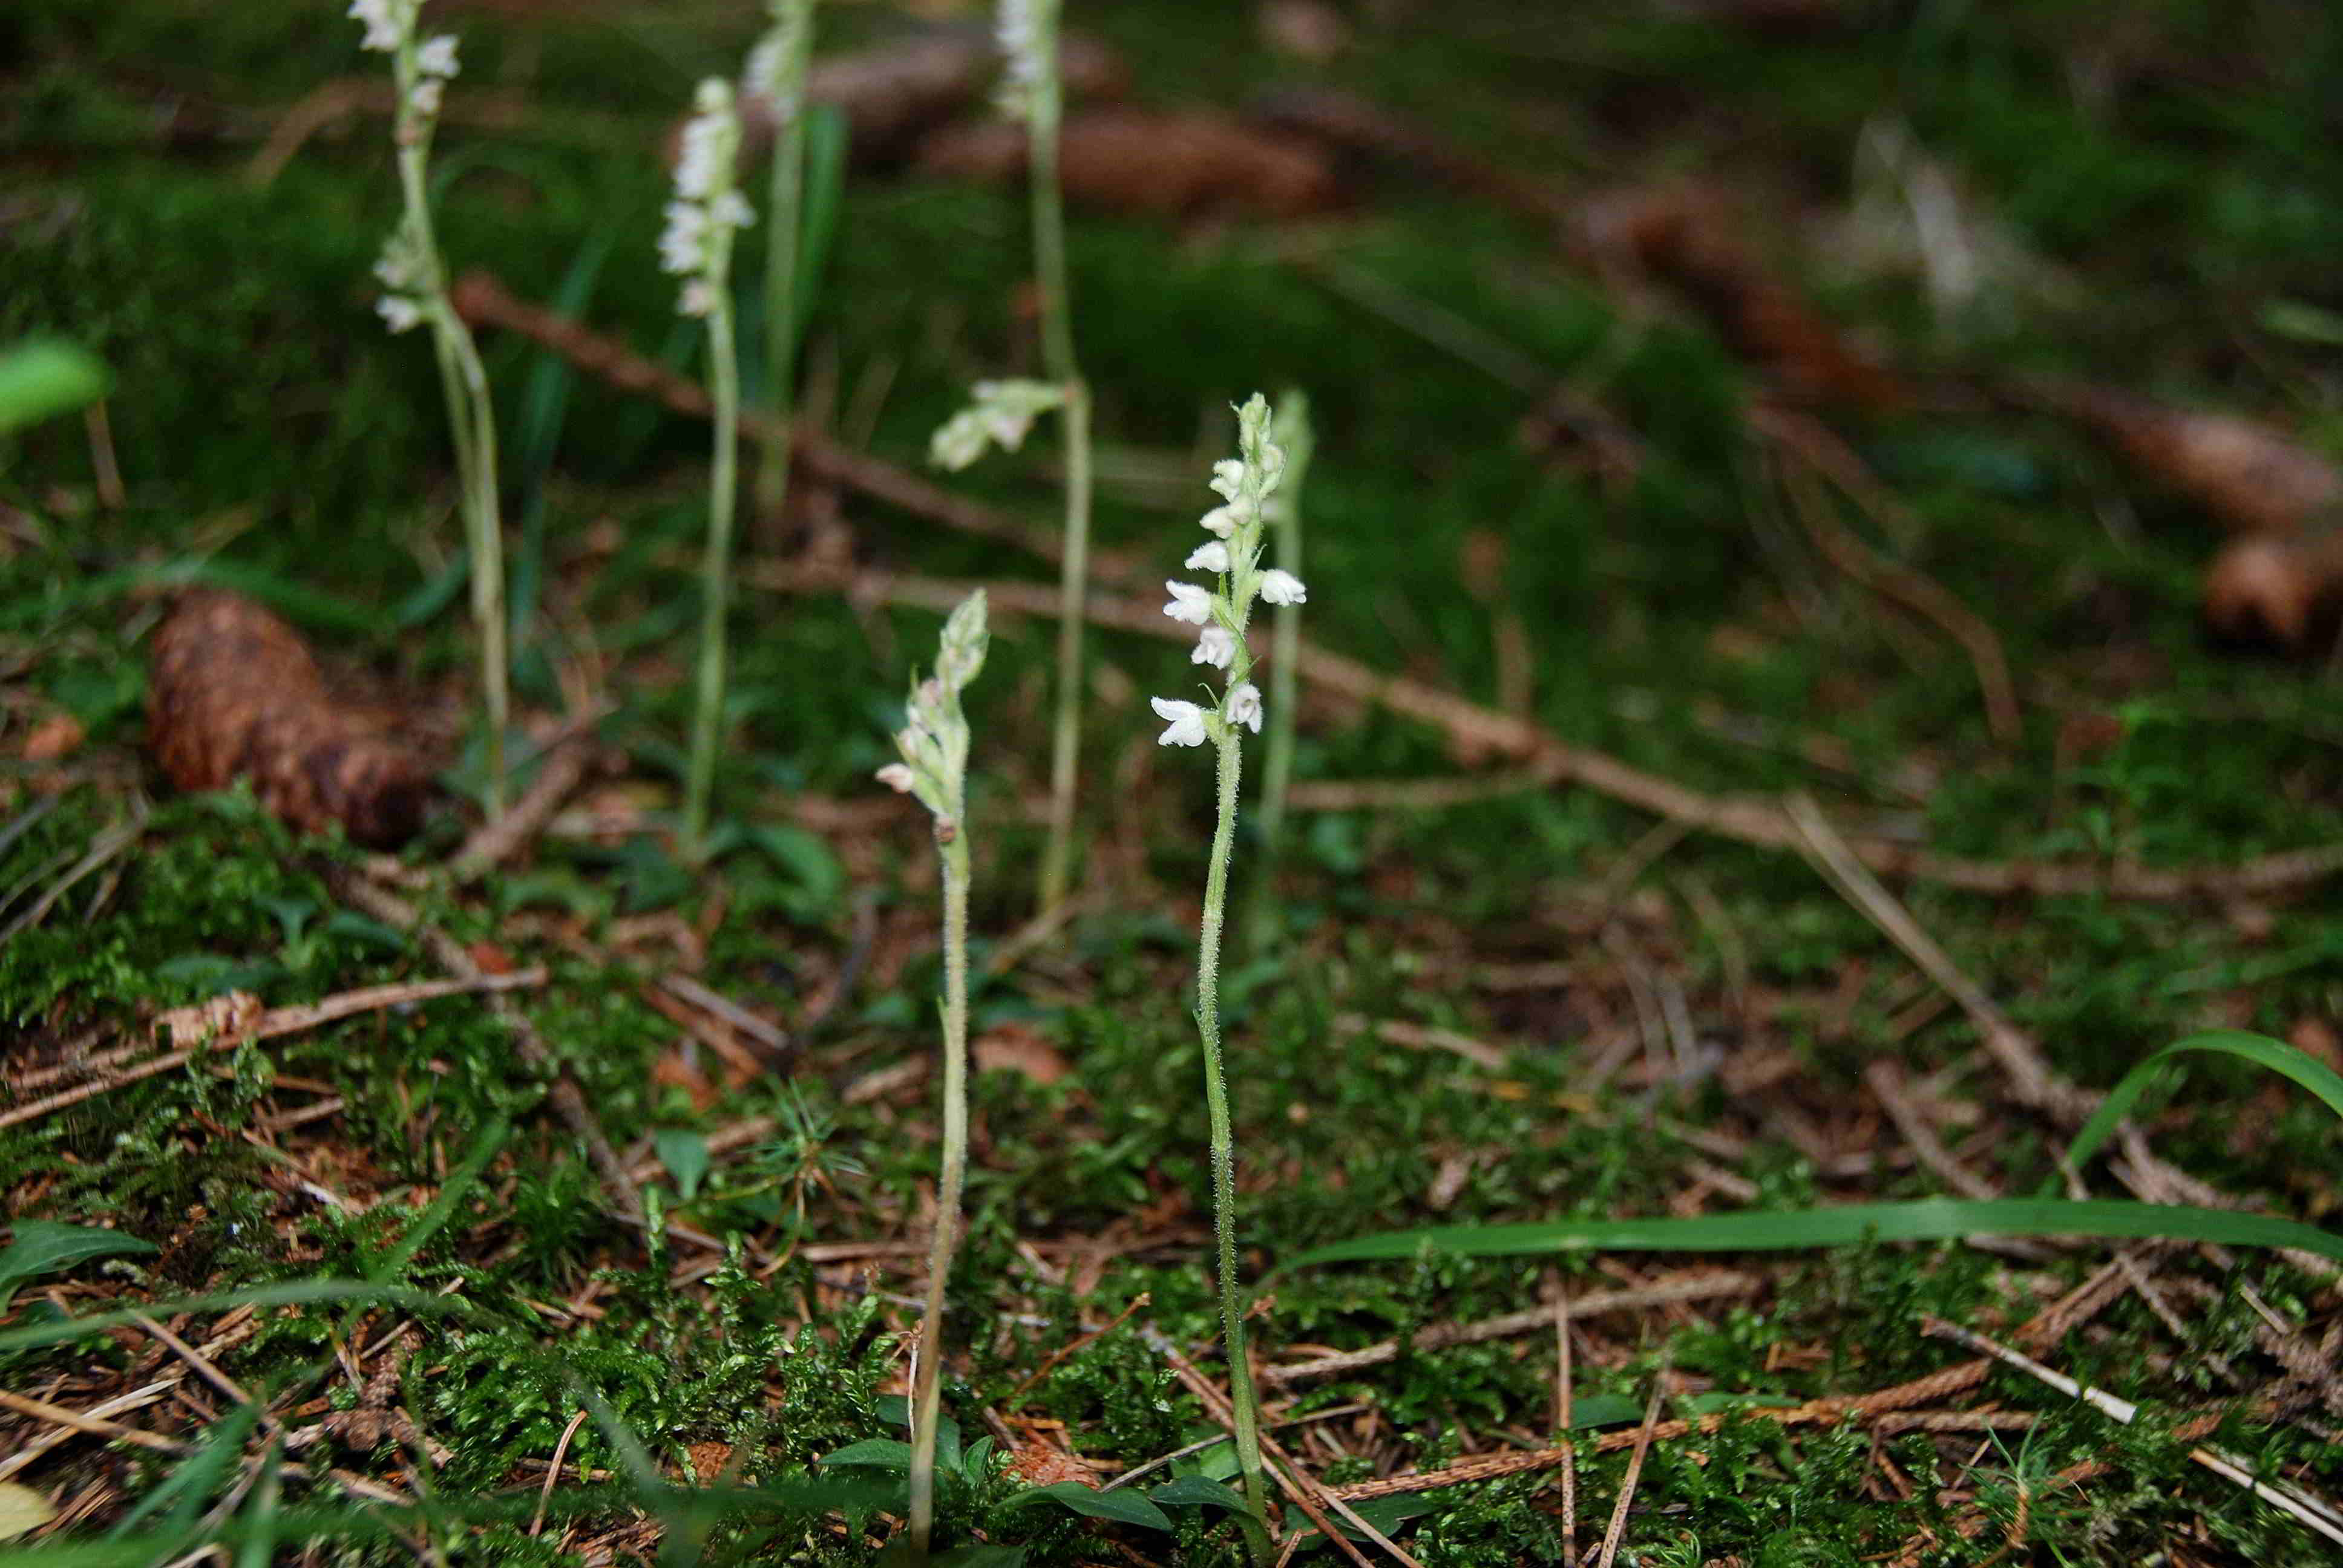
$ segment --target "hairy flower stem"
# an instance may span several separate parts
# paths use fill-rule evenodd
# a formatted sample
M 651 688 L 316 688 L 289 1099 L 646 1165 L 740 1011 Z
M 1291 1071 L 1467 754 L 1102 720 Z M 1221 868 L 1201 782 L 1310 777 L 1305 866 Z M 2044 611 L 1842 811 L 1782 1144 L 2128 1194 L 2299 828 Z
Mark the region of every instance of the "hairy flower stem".
M 1067 447 L 1068 510 L 1060 596 L 1059 677 L 1054 721 L 1048 841 L 1042 864 L 1040 901 L 1043 910 L 1055 907 L 1064 896 L 1070 873 L 1081 728 L 1082 649 L 1084 630 L 1091 465 L 1089 393 L 1082 381 L 1069 379 L 1063 414 Z
M 1229 866 L 1232 854 L 1241 770 L 1241 744 L 1233 726 L 1223 726 L 1218 739 L 1218 817 L 1209 865 L 1200 940 L 1197 1021 L 1204 1052 L 1220 1291 L 1237 1450 L 1247 1500 L 1258 1519 L 1267 1521 L 1267 1496 L 1259 1432 L 1259 1405 L 1250 1367 L 1236 1241 L 1233 1135 L 1222 1040 L 1217 987 Z
M 1250 901 L 1248 936 L 1256 953 L 1269 946 L 1276 920 L 1274 875 L 1280 853 L 1293 760 L 1298 697 L 1299 604 L 1287 603 L 1275 606 L 1272 661 L 1261 806 L 1261 831 L 1264 865 Z M 1287 389 L 1277 402 L 1276 433 L 1288 457 L 1271 524 L 1277 567 L 1298 578 L 1303 576 L 1302 505 L 1312 446 L 1306 399 L 1299 389 Z
M 967 934 L 970 875 L 966 832 L 953 823 L 938 822 L 943 893 L 946 985 L 942 1013 L 944 1041 L 944 1112 L 935 1228 L 930 1251 L 914 1398 L 913 1450 L 910 1473 L 909 1528 L 915 1552 L 924 1556 L 929 1548 L 934 1519 L 934 1478 L 943 1352 L 943 1310 L 962 1200 L 968 1131 L 967 1088 Z
M 709 803 L 726 682 L 726 622 L 729 591 L 729 559 L 737 496 L 738 441 L 739 391 L 734 327 L 729 293 L 719 289 L 707 317 L 710 383 L 714 410 L 714 437 L 709 528 L 702 568 L 702 621 L 697 684 L 697 699 L 689 766 L 683 842 L 689 858 L 697 859 L 705 852 Z
M 778 437 L 763 444 L 755 498 L 760 516 L 778 514 L 786 498 L 793 435 L 793 387 L 797 320 L 797 291 L 805 154 L 802 85 L 805 65 L 801 50 L 796 58 L 785 63 L 796 105 L 778 127 L 770 170 L 769 194 L 770 225 L 767 232 L 765 290 L 766 388 Z
M 1059 121 L 1054 90 L 1030 121 L 1030 196 L 1033 242 L 1041 302 L 1043 362 L 1049 377 L 1065 387 L 1064 423 L 1067 454 L 1064 539 L 1061 570 L 1058 686 L 1052 754 L 1049 837 L 1041 869 L 1039 903 L 1044 911 L 1062 901 L 1070 878 L 1081 732 L 1082 654 L 1091 496 L 1091 404 L 1074 352 L 1059 175 Z M 1046 68 L 1056 71 L 1054 55 Z
M 486 807 L 491 819 L 502 815 L 508 794 L 505 740 L 510 713 L 501 521 L 499 516 L 497 443 L 488 381 L 470 333 L 447 297 L 429 213 L 426 178 L 427 145 L 420 139 L 399 147 L 397 157 L 407 221 L 423 274 L 421 277 L 457 459 L 470 564 L 471 602 L 481 642 L 487 766 Z M 402 92 L 412 68 L 401 66 Z

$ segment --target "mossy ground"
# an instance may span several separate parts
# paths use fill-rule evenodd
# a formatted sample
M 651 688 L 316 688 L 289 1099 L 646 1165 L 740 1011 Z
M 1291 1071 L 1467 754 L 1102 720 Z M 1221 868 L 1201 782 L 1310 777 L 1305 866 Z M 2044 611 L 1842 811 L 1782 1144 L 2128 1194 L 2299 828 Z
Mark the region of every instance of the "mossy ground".
M 442 1499 L 530 1496 L 589 1390 L 670 1473 L 719 1444 L 747 1483 L 799 1474 L 817 1455 L 883 1435 L 932 1171 L 932 864 L 910 812 L 871 804 L 907 667 L 934 618 L 819 598 L 742 596 L 720 817 L 740 830 L 711 869 L 679 864 L 657 829 L 680 760 L 706 436 L 509 339 L 487 339 L 509 460 L 523 699 L 549 712 L 581 669 L 614 701 L 598 800 L 650 805 L 632 831 L 557 833 L 462 897 L 427 893 L 449 933 L 551 975 L 519 999 L 613 1139 L 688 1229 L 737 1244 L 645 1246 L 604 1196 L 502 1023 L 475 997 L 377 1014 L 219 1055 L 0 1131 L 0 1187 L 17 1216 L 107 1225 L 161 1248 L 19 1290 L 17 1319 L 327 1275 L 446 1293 L 447 1315 L 420 1315 L 395 1398 L 431 1443 L 332 1441 L 334 1463 Z M 1105 542 L 1167 563 L 1183 553 L 1232 397 L 1310 390 L 1320 430 L 1310 497 L 1309 636 L 1378 667 L 1489 699 L 1501 678 L 1493 619 L 1514 614 L 1533 651 L 1534 717 L 1574 743 L 1718 792 L 1809 790 L 1955 852 L 2223 861 L 2343 833 L 2331 675 L 2208 648 L 2195 625 L 2195 577 L 2213 536 L 2185 507 L 2050 424 L 1978 413 L 1852 428 L 1910 508 L 1909 536 L 1881 541 L 1984 613 L 2018 674 L 2026 733 L 2000 748 L 1954 645 L 1835 579 L 1779 519 L 1739 417 L 1750 375 L 1694 316 L 1625 311 L 1541 233 L 1423 182 L 1389 180 L 1306 234 L 1076 215 L 1071 234 L 1081 353 L 1098 388 Z M 429 356 L 370 315 L 369 266 L 394 214 L 378 119 L 346 118 L 307 142 L 271 179 L 250 168 L 288 109 L 326 79 L 366 67 L 339 7 L 19 0 L 0 18 L 0 337 L 64 332 L 97 349 L 120 382 L 109 405 L 127 499 L 101 505 L 78 421 L 0 444 L 7 750 L 68 712 L 86 732 L 62 763 L 13 763 L 1 918 L 15 918 L 157 787 L 139 763 L 144 572 L 191 562 L 269 595 L 360 683 L 411 695 L 451 735 L 461 725 L 469 648 L 452 568 L 458 535 Z M 2343 251 L 2343 24 L 2313 5 L 1857 6 L 1862 25 L 1782 37 L 1637 5 L 1454 5 L 1377 26 L 1329 73 L 1567 191 L 1699 171 L 1749 192 L 1805 286 L 1907 365 L 2048 369 L 2279 414 L 2317 442 L 2343 439 L 2333 347 L 2286 323 L 2333 321 Z M 1238 956 L 1225 995 L 1237 1066 L 1245 1238 L 1256 1271 L 1319 1243 L 1415 1223 L 1691 1211 L 1933 1193 L 1862 1084 L 1881 1056 L 1927 1080 L 1968 1169 L 2012 1194 L 2055 1176 L 2058 1131 L 2009 1105 L 1958 1012 L 1795 857 L 1694 836 L 1637 869 L 1650 819 L 1585 790 L 1534 790 L 1428 811 L 1305 814 L 1273 887 L 1278 940 Z M 980 986 L 976 1029 L 1043 1070 L 978 1083 L 950 1407 L 1118 1470 L 1211 1430 L 1143 1332 L 1202 1353 L 1213 1339 L 1198 1053 L 1184 996 L 1209 811 L 1207 769 L 1157 750 L 1144 694 L 1182 687 L 1170 645 L 1100 634 L 1083 825 L 1106 897 Z M 2275 1377 L 2246 1294 L 2314 1327 L 2334 1321 L 2333 1292 L 2278 1261 L 2170 1259 L 2177 1336 L 2137 1295 L 2056 1345 L 2049 1358 L 2152 1416 L 2128 1430 L 2016 1376 L 1986 1391 L 2032 1431 L 1875 1436 L 1758 1420 L 1660 1445 L 1643 1473 L 1622 1561 L 2266 1563 L 2328 1561 L 2321 1544 L 2213 1478 L 2170 1433 L 2207 1400 L 2238 1401 Z M 458 99 L 518 106 L 490 127 L 458 119 L 444 136 L 443 243 L 528 295 L 680 361 L 690 347 L 655 266 L 657 138 L 693 80 L 737 59 L 749 6 L 465 7 Z M 355 852 L 294 839 L 242 798 L 156 799 L 134 852 L 98 868 L 0 951 L 12 1062 L 228 990 L 276 1005 L 435 976 L 412 940 L 336 895 Z M 1917 918 L 2063 1070 L 2090 1086 L 2193 1027 L 2334 1039 L 2343 915 L 2330 890 L 2273 905 L 1990 899 L 1906 890 Z M 1741 1303 L 1697 1303 L 1594 1322 L 1578 1361 L 1581 1399 L 1634 1412 L 1668 1367 L 1672 1413 L 1856 1393 L 1928 1373 L 1957 1353 L 1920 1332 L 1926 1314 L 2006 1331 L 2105 1257 L 2079 1247 L 2026 1261 L 1947 1245 L 1721 1261 L 1763 1271 Z M 969 380 L 1031 359 L 1021 204 L 906 177 L 850 181 L 809 324 L 809 372 L 850 441 L 909 465 Z M 1553 1353 L 1538 1336 L 1407 1354 L 1350 1378 L 1297 1385 L 1289 1432 L 1323 1481 L 1551 1439 Z M 1834 270 L 1825 220 L 1866 123 L 1898 118 L 2058 285 L 2011 286 L 1956 332 L 1892 268 Z M 1442 1261 L 1279 1273 L 1259 1323 L 1266 1354 L 1353 1347 L 1671 1267 L 1650 1258 Z M 1050 628 L 1006 623 L 973 695 L 977 920 L 988 953 L 1030 915 Z M 2207 1068 L 2148 1125 L 2167 1159 L 2279 1212 L 2325 1217 L 2338 1201 L 2331 1119 L 2299 1097 Z M 1516 437 L 1535 399 L 1291 264 L 1296 246 L 1501 339 L 1636 432 L 1643 466 L 1608 489 Z M 1255 48 L 1252 7 L 1104 7 L 1084 15 L 1162 101 L 1234 102 L 1303 70 Z M 947 1495 L 947 1520 L 1041 1563 L 1236 1561 L 1214 1514 L 1182 1510 L 1177 1543 L 1049 1511 L 1001 1505 L 1023 1483 L 1005 1472 Z M 1557 1562 L 1552 1473 L 1425 1494 L 1404 1538 L 1424 1564 Z M 304 1402 L 301 1426 L 363 1396 L 330 1359 L 397 1324 L 277 1313 L 220 1363 L 246 1386 Z M 658 1003 L 659 977 L 687 970 L 796 1030 L 823 1021 L 783 1073 L 728 1086 Z M 1303 719 L 1303 779 L 1453 773 L 1444 738 L 1369 707 Z M 1043 580 L 1046 568 L 847 497 L 858 561 L 882 568 Z M 0 1358 L 0 1382 L 69 1407 L 161 1364 L 144 1334 Z M 87 1439 L 25 1477 L 103 1528 L 162 1479 L 167 1462 Z M 709 1529 L 719 1561 L 867 1562 L 860 1529 L 750 1510 Z M 658 1550 L 622 1508 L 540 1535 L 451 1526 L 437 1550 L 475 1562 Z M 2332 1492 L 2343 1447 L 2240 1406 L 2221 1441 Z M 1041 520 L 1052 508 L 1047 442 L 969 482 Z M 1686 1074 L 1612 1044 L 1677 1005 L 1709 1058 Z M 397 1241 L 494 1125 L 510 1137 L 410 1258 Z M 1441 1026 L 1508 1053 L 1499 1070 L 1355 1021 Z M 192 1441 L 220 1402 L 164 1405 L 123 1419 Z M 758 521 L 749 558 L 788 557 L 820 520 Z M 1606 1518 L 1625 1461 L 1583 1467 L 1583 1516 Z M 1476 535 L 1504 541 L 1493 596 L 1466 586 Z M 1541 990 L 1490 984 L 1490 965 L 1564 960 Z M 699 1166 L 710 1133 L 770 1117 L 776 1130 Z M 603 1423 L 571 1437 L 582 1471 L 622 1458 Z M 437 866 L 461 835 L 452 810 L 405 857 Z M 1761 1090 L 1727 1087 L 1736 1061 L 1783 1063 Z M 886 30 L 867 7 L 836 7 L 835 33 Z M 1241 847 L 1240 898 L 1259 898 L 1258 846 Z M 2045 1479 L 2087 1459 L 2105 1472 L 2074 1488 Z

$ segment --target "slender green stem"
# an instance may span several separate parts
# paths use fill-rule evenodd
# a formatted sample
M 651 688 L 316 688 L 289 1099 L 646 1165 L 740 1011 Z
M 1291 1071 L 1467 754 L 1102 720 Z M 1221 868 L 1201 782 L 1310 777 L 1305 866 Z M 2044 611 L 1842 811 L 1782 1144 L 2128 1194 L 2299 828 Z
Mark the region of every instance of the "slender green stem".
M 778 513 L 785 501 L 791 455 L 798 272 L 805 154 L 804 115 L 800 91 L 798 103 L 777 130 L 769 183 L 770 226 L 768 231 L 765 283 L 765 337 L 767 398 L 779 437 L 764 444 L 756 488 L 758 512 L 769 517 Z M 783 67 L 802 74 L 802 61 Z
M 1067 456 L 1068 512 L 1060 592 L 1058 665 L 1048 839 L 1041 873 L 1041 907 L 1054 907 L 1064 896 L 1070 873 L 1081 729 L 1082 651 L 1084 632 L 1091 462 L 1089 392 L 1086 385 L 1077 379 L 1069 381 L 1063 413 Z
M 1065 387 L 1066 505 L 1061 567 L 1058 688 L 1053 740 L 1049 836 L 1041 868 L 1040 905 L 1045 910 L 1063 900 L 1071 876 L 1081 721 L 1082 655 L 1091 497 L 1091 402 L 1075 357 L 1059 175 L 1059 128 L 1055 88 L 1039 95 L 1030 120 L 1030 196 L 1035 262 L 1041 296 L 1043 362 L 1050 377 Z
M 683 842 L 688 855 L 696 859 L 705 852 L 712 779 L 722 715 L 726 678 L 726 622 L 729 591 L 729 558 L 737 497 L 739 374 L 730 298 L 719 283 L 708 317 L 709 374 L 715 418 L 709 528 L 702 568 L 702 621 L 697 685 L 697 700 L 689 766 Z
M 929 1548 L 934 1520 L 934 1474 L 943 1352 L 943 1312 L 962 1201 L 968 1135 L 967 1084 L 967 936 L 970 871 L 964 825 L 956 820 L 938 822 L 943 887 L 946 989 L 943 1005 L 944 1105 L 940 1180 L 920 1343 L 920 1362 L 914 1392 L 913 1452 L 910 1473 L 910 1533 L 915 1551 L 923 1555 Z
M 426 178 L 427 138 L 400 146 L 397 157 L 406 216 L 429 305 L 428 314 L 456 454 L 471 568 L 472 607 L 481 642 L 488 766 L 487 809 L 491 819 L 502 815 L 508 795 L 505 739 L 509 719 L 509 684 L 497 448 L 490 391 L 471 335 L 448 298 L 430 216 Z M 412 72 L 402 67 L 401 92 L 407 90 Z
M 1233 726 L 1222 726 L 1218 739 L 1218 817 L 1209 865 L 1200 942 L 1197 1020 L 1204 1051 L 1220 1292 L 1238 1454 L 1247 1499 L 1258 1518 L 1267 1520 L 1267 1493 L 1259 1434 L 1259 1405 L 1250 1367 L 1236 1241 L 1233 1134 L 1222 1040 L 1217 987 L 1229 865 L 1232 854 L 1241 769 L 1241 743 Z

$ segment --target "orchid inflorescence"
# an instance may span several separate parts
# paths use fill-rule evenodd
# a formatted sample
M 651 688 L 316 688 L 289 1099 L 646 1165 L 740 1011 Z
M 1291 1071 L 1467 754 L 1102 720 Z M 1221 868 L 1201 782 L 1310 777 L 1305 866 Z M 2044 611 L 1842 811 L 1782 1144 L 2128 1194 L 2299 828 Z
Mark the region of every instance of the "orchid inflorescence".
M 662 270 L 687 278 L 677 307 L 684 316 L 708 317 L 728 283 L 733 233 L 753 222 L 753 211 L 736 187 L 740 125 L 732 89 L 725 80 L 711 77 L 699 84 L 694 117 L 685 126 L 674 173 L 675 195 L 665 208 L 667 226 L 659 242 Z
M 1299 605 L 1306 600 L 1305 584 L 1286 570 L 1261 568 L 1270 502 L 1284 471 L 1285 452 L 1270 436 L 1271 413 L 1266 400 L 1257 393 L 1239 409 L 1240 457 L 1217 462 L 1211 486 L 1223 501 L 1203 516 L 1201 526 L 1216 537 L 1195 549 L 1184 563 L 1190 568 L 1216 574 L 1214 588 L 1168 579 L 1167 617 L 1201 628 L 1190 661 L 1229 672 L 1229 682 L 1217 703 L 1209 708 L 1188 700 L 1153 698 L 1151 705 L 1167 725 L 1159 744 L 1193 747 L 1218 740 L 1239 726 L 1260 732 L 1262 709 L 1261 693 L 1250 678 L 1252 660 L 1244 635 L 1255 598 L 1274 605 Z
M 416 30 L 420 0 L 353 0 L 346 15 L 364 25 L 363 48 L 390 55 L 399 99 L 394 135 L 400 147 L 415 147 L 426 141 L 441 108 L 445 83 L 458 74 L 457 37 L 442 34 L 417 40 Z M 437 285 L 432 246 L 416 237 L 411 219 L 394 229 L 374 270 L 387 291 L 377 301 L 377 309 L 392 333 L 406 332 L 427 319 Z
M 955 472 L 970 467 L 992 445 L 1011 452 L 1019 449 L 1039 415 L 1064 406 L 1067 392 L 1061 385 L 1027 379 L 980 380 L 971 388 L 971 403 L 936 429 L 930 439 L 930 459 L 938 466 Z
M 988 645 L 985 594 L 980 589 L 953 611 L 943 628 L 935 672 L 926 679 L 914 679 L 907 707 L 907 724 L 894 738 L 901 760 L 879 769 L 876 777 L 900 792 L 912 794 L 936 818 L 938 837 L 948 840 L 956 835 L 964 812 L 965 771 L 970 734 L 961 706 L 961 693 L 982 668 Z
M 996 19 L 996 37 L 1006 65 L 998 100 L 1000 108 L 1009 118 L 1054 124 L 1058 112 L 1059 82 L 1055 64 L 1059 0 L 1000 0 Z
M 787 0 L 770 0 L 771 24 L 749 54 L 742 76 L 749 90 L 768 101 L 776 126 L 785 126 L 796 120 L 802 110 L 804 64 L 811 45 L 811 5 Z

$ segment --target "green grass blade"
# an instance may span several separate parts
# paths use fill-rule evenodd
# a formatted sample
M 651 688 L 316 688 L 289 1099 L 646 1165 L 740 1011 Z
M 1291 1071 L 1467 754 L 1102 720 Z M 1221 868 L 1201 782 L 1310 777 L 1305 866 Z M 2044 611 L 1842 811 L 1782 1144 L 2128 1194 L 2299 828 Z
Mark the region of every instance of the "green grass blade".
M 499 1117 L 484 1131 L 463 1162 L 448 1177 L 438 1194 L 397 1245 L 367 1271 L 370 1279 L 385 1282 L 404 1270 L 437 1231 L 444 1226 L 509 1135 L 510 1122 Z
M 166 1319 L 176 1314 L 227 1311 L 245 1306 L 259 1307 L 348 1301 L 377 1302 L 417 1312 L 460 1311 L 460 1304 L 449 1298 L 429 1292 L 367 1282 L 311 1281 L 196 1296 L 141 1305 L 137 1309 L 37 1323 L 0 1332 L 0 1352 L 61 1343 L 115 1328 L 134 1325 L 141 1316 Z
M 793 343 L 804 343 L 807 325 L 820 298 L 820 287 L 839 227 L 850 134 L 846 116 L 832 105 L 813 106 L 806 119 L 805 181 L 799 230 Z
M 2184 1205 L 2051 1200 L 1936 1201 L 1845 1205 L 1798 1211 L 1744 1212 L 1677 1219 L 1581 1220 L 1481 1226 L 1438 1227 L 1380 1233 L 1312 1250 L 1282 1265 L 1282 1270 L 1332 1262 L 1412 1258 L 1425 1250 L 1467 1256 L 1511 1256 L 1591 1251 L 1743 1251 L 1792 1250 L 1883 1241 L 1931 1241 L 1982 1235 L 2026 1237 L 2064 1236 L 2110 1239 L 2168 1239 L 2302 1250 L 2343 1265 L 2343 1236 L 2283 1218 Z
M 2339 1117 L 2343 1117 L 2343 1077 L 2298 1049 L 2265 1036 L 2237 1030 L 2214 1030 L 2190 1036 L 2150 1056 L 2126 1074 L 2076 1138 L 2069 1151 L 2069 1161 L 2078 1171 L 2087 1166 L 2151 1084 L 2176 1058 L 2194 1053 L 2227 1055 L 2247 1060 L 2286 1077 L 2318 1096 Z

